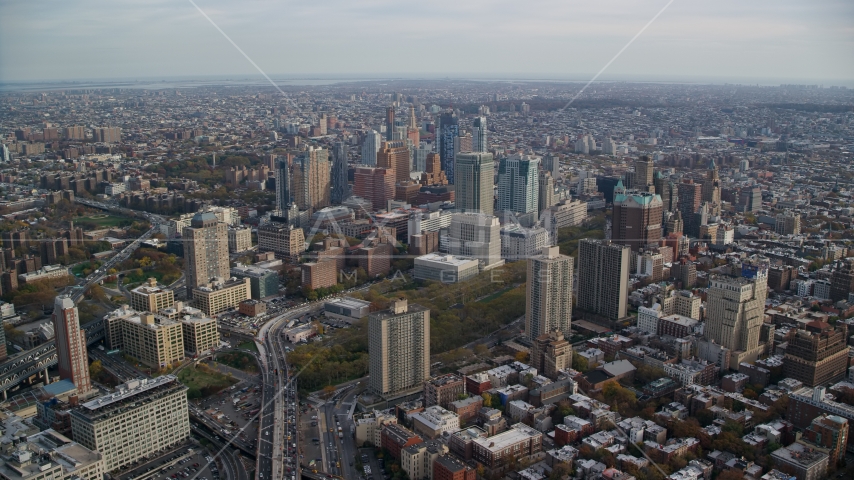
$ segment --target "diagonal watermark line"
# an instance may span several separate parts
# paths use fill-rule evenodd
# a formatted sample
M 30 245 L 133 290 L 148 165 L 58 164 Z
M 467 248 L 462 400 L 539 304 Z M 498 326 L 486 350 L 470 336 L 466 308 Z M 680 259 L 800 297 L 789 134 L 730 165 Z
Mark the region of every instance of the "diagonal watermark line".
M 667 4 L 662 8 L 630 39 L 628 43 L 619 50 L 614 57 L 609 60 L 605 65 L 587 84 L 582 87 L 580 91 L 574 95 L 564 107 L 560 109 L 560 113 L 570 106 L 593 82 L 597 80 L 600 75 L 646 30 L 675 0 L 669 0 Z
M 269 76 L 237 45 L 193 0 L 188 0 L 214 28 L 222 34 L 238 51 L 264 78 L 286 98 L 292 103 L 298 112 L 299 108 L 296 104 Z

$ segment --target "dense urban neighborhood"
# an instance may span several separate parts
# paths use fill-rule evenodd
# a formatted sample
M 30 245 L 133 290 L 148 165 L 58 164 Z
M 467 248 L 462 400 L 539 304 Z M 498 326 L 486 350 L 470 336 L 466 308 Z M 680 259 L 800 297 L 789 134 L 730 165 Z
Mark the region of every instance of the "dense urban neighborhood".
M 331 82 L 277 87 L 241 82 L 144 82 L 41 85 L 0 91 L 0 391 L 0 479 L 126 479 L 565 480 L 816 480 L 854 475 L 854 297 L 854 89 L 813 85 L 761 85 L 606 82 L 472 81 L 446 79 Z

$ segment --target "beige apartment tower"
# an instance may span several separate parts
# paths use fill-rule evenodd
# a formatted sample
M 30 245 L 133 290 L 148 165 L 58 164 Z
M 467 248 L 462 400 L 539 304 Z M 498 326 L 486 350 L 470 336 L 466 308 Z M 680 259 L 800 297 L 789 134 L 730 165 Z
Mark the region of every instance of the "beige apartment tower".
M 276 257 L 290 263 L 296 263 L 299 257 L 305 250 L 305 242 L 304 233 L 302 229 L 289 224 L 277 222 L 272 222 L 268 224 L 258 227 L 258 252 L 274 252 Z
M 544 247 L 541 254 L 528 259 L 527 264 L 526 305 L 526 336 L 533 341 L 543 335 L 558 331 L 567 336 L 571 336 L 572 289 L 573 271 L 573 258 L 559 254 L 559 247 L 555 246 Z
M 767 265 L 762 267 L 749 278 L 744 276 L 734 277 L 719 275 L 710 276 L 707 300 L 706 317 L 704 331 L 705 338 L 734 351 L 751 352 L 758 348 L 761 327 L 764 322 L 764 315 L 767 284 Z
M 462 152 L 455 155 L 455 175 L 454 179 L 456 208 L 460 211 L 465 212 L 483 213 L 489 215 L 494 213 L 493 203 L 494 171 L 494 162 L 492 153 Z
M 193 301 L 196 307 L 207 315 L 214 316 L 224 311 L 238 306 L 240 302 L 251 298 L 251 282 L 249 278 L 230 280 L 224 281 L 220 279 L 193 289 L 192 296 Z
M 395 173 L 395 183 L 400 182 L 405 182 L 410 180 L 410 154 L 409 149 L 404 141 L 399 140 L 383 142 L 377 154 L 377 167 L 389 169 L 393 169 Z
M 405 298 L 393 302 L 388 310 L 369 314 L 369 369 L 370 375 L 369 386 L 372 392 L 387 399 L 395 398 L 405 394 L 419 391 L 423 386 L 424 381 L 429 378 L 430 360 L 430 310 L 419 305 L 409 305 Z
M 331 205 L 330 166 L 327 150 L 320 148 L 310 147 L 295 160 L 293 166 L 292 197 L 300 210 L 315 211 Z
M 615 321 L 626 317 L 631 247 L 623 245 L 619 245 L 606 240 L 583 239 L 579 242 L 578 267 L 578 299 L 577 308 L 585 312 L 603 317 L 609 320 Z
M 171 307 L 175 304 L 173 291 L 158 285 L 156 279 L 150 277 L 143 285 L 131 290 L 131 307 L 138 312 L 156 312 Z
M 214 278 L 226 278 L 230 276 L 228 245 L 227 225 L 219 220 L 213 212 L 197 213 L 192 219 L 189 226 L 184 228 L 182 232 L 185 250 L 185 270 L 188 298 L 192 298 L 192 292 L 194 288 L 209 282 Z

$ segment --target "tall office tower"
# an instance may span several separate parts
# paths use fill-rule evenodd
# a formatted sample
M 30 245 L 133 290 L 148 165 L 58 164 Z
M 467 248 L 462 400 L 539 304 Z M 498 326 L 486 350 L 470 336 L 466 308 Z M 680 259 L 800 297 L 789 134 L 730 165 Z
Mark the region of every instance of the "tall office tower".
M 407 299 L 400 299 L 392 302 L 388 310 L 373 313 L 368 316 L 370 390 L 375 394 L 388 398 L 396 398 L 404 394 L 420 390 L 430 374 L 430 310 L 419 305 L 408 305 Z
M 296 205 L 302 210 L 315 211 L 330 205 L 330 174 L 328 150 L 320 148 L 310 147 L 294 161 L 292 187 L 292 196 Z
M 775 219 L 775 233 L 782 235 L 800 235 L 801 231 L 801 218 L 799 213 L 787 212 L 786 213 L 778 214 Z
M 348 192 L 348 169 L 347 146 L 341 141 L 336 141 L 333 146 L 332 184 L 332 188 L 330 200 L 334 204 L 339 204 L 346 199 Z
M 486 117 L 481 116 L 475 118 L 472 123 L 472 152 L 488 152 L 488 134 Z
M 673 210 L 676 206 L 673 197 L 673 193 L 674 187 L 669 178 L 664 176 L 660 171 L 655 171 L 653 183 L 654 183 L 655 193 L 659 195 L 662 201 L 662 206 L 663 212 L 668 212 Z
M 440 155 L 442 163 L 442 168 L 449 176 L 449 180 L 451 184 L 456 184 L 455 180 L 456 170 L 456 142 L 460 132 L 458 119 L 455 114 L 450 112 L 442 114 L 439 118 L 439 125 L 437 131 L 437 150 Z M 490 185 L 494 181 L 490 176 Z
M 214 213 L 207 212 L 194 215 L 189 226 L 183 228 L 182 235 L 184 242 L 185 273 L 188 298 L 192 298 L 192 290 L 209 282 L 214 278 L 230 278 L 227 225 L 219 221 Z
M 382 139 L 380 134 L 373 129 L 365 134 L 361 150 L 361 164 L 367 166 L 376 166 L 377 160 L 377 153 L 379 150 L 381 145 Z
M 89 366 L 87 350 L 86 335 L 80 327 L 78 310 L 73 300 L 68 296 L 60 296 L 55 298 L 54 309 L 52 316 L 52 323 L 54 330 L 59 374 L 61 379 L 72 381 L 81 396 L 86 396 L 92 389 L 89 373 Z
M 376 167 L 359 167 L 355 169 L 354 178 L 354 195 L 370 201 L 374 210 L 382 210 L 388 208 L 388 200 L 394 199 L 395 185 L 395 171 L 391 169 Z
M 529 364 L 539 372 L 540 374 L 552 379 L 557 380 L 558 375 L 567 368 L 571 368 L 572 362 L 572 346 L 565 338 L 564 333 L 559 330 L 554 330 L 539 336 L 533 340 Z
M 751 187 L 753 188 L 748 188 L 741 191 L 739 197 L 739 203 L 740 211 L 747 212 L 756 212 L 762 208 L 762 200 L 761 189 L 758 187 Z
M 293 200 L 291 188 L 291 172 L 288 160 L 281 156 L 276 163 L 275 177 L 276 187 L 276 205 L 279 215 L 284 215 L 284 212 L 287 212 L 289 204 L 291 204 Z
M 159 451 L 166 450 L 189 439 L 190 429 L 187 395 L 187 388 L 173 375 L 163 375 L 157 378 L 132 380 L 118 387 L 114 392 L 87 402 L 71 410 L 71 428 L 74 440 L 87 448 L 97 451 L 103 456 L 104 470 L 112 471 L 131 464 L 142 458 Z
M 847 325 L 840 323 L 836 330 L 827 323 L 819 321 L 813 321 L 806 324 L 803 329 L 798 329 L 793 338 L 789 339 L 783 362 L 783 371 L 785 376 L 802 382 L 807 386 L 813 387 L 837 382 L 846 376 L 848 367 Z
M 498 195 L 498 211 L 510 211 L 523 214 L 531 213 L 538 214 L 539 188 L 538 174 L 540 158 L 526 155 L 516 154 L 504 158 L 500 161 L 499 168 Z
M 493 193 L 494 177 L 494 162 L 492 153 L 472 153 L 460 153 L 456 159 L 455 176 L 458 180 L 455 186 L 455 193 L 456 209 L 465 212 L 477 212 L 492 215 L 494 211 Z M 448 181 L 453 184 L 453 178 Z M 444 166 L 444 157 L 442 161 Z
M 383 142 L 380 149 L 377 153 L 377 167 L 389 169 L 393 169 L 395 173 L 395 182 L 404 182 L 410 180 L 410 153 L 405 141 L 396 140 Z
M 719 210 L 721 202 L 721 187 L 718 169 L 713 158 L 709 163 L 706 178 L 702 185 L 701 200 L 708 203 L 713 204 L 714 208 Z
M 630 246 L 634 252 L 650 244 L 658 244 L 662 236 L 662 203 L 659 195 L 643 192 L 642 193 L 616 194 L 614 199 L 612 221 L 612 240 L 616 243 Z
M 687 180 L 678 185 L 678 203 L 677 207 L 681 214 L 682 218 L 685 223 L 685 234 L 696 238 L 699 234 L 699 225 L 695 225 L 695 214 L 700 206 L 701 200 L 701 185 L 695 183 L 691 180 Z
M 737 277 L 718 275 L 710 275 L 707 297 L 706 317 L 704 336 L 707 340 L 711 340 L 733 352 L 743 352 L 749 356 L 756 352 L 759 345 L 760 330 L 763 323 L 767 285 L 767 266 L 760 266 L 755 269 L 745 264 L 742 275 Z
M 579 242 L 578 259 L 578 309 L 616 321 L 626 316 L 626 305 L 628 293 L 628 283 L 631 249 L 627 246 L 616 244 L 606 240 L 583 239 Z
M 830 295 L 831 299 L 834 303 L 843 300 L 847 301 L 850 293 L 854 292 L 854 261 L 847 259 L 837 263 L 831 276 L 831 290 Z
M 395 111 L 393 106 L 389 106 L 386 111 L 386 140 L 389 141 L 394 140 L 395 122 Z
M 651 158 L 647 156 L 642 156 L 634 162 L 635 171 L 633 188 L 639 190 L 648 191 L 648 187 L 653 185 L 654 164 Z
M 682 234 L 684 231 L 684 222 L 681 216 L 681 212 L 677 210 L 675 213 L 671 214 L 666 223 L 666 234 L 677 233 Z
M 538 201 L 537 210 L 538 214 L 556 204 L 557 195 L 555 193 L 554 182 L 554 178 L 550 172 L 546 170 L 540 170 L 538 178 Z
M 480 213 L 455 213 L 452 217 L 448 235 L 448 248 L 451 255 L 472 257 L 478 260 L 481 271 L 493 268 L 502 265 L 501 252 L 500 223 L 497 217 Z
M 557 330 L 565 335 L 571 336 L 570 328 L 571 324 L 572 300 L 573 259 L 569 256 L 561 255 L 557 246 L 551 246 L 542 248 L 542 253 L 528 259 L 527 264 L 526 309 L 526 335 L 531 341 Z
M 560 176 L 560 157 L 551 153 L 547 153 L 542 157 L 541 166 L 541 170 L 549 171 L 553 179 L 558 179 Z
M 425 168 L 422 170 L 421 185 L 425 186 L 448 185 L 448 180 L 445 172 L 441 170 L 441 165 L 440 156 L 436 153 L 431 152 L 427 154 L 425 161 Z
M 410 105 L 409 110 L 409 119 L 408 128 L 411 130 L 418 130 L 418 127 L 416 118 L 415 107 L 414 105 Z

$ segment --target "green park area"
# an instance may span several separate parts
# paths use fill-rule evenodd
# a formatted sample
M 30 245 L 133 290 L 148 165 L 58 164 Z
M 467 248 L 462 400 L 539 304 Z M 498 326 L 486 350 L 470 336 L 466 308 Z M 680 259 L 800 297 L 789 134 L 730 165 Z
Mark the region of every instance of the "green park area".
M 98 229 L 127 226 L 133 224 L 133 219 L 127 217 L 108 214 L 95 214 L 89 216 L 79 217 L 74 220 L 76 225 L 84 229 Z
M 247 350 L 258 352 L 258 349 L 256 344 L 252 341 L 245 341 L 238 344 L 236 348 Z
M 214 395 L 222 390 L 231 386 L 238 382 L 238 380 L 228 375 L 223 374 L 214 370 L 203 363 L 193 367 L 188 367 L 182 370 L 178 373 L 178 377 L 181 382 L 188 387 L 188 398 L 193 399 L 203 398 Z

